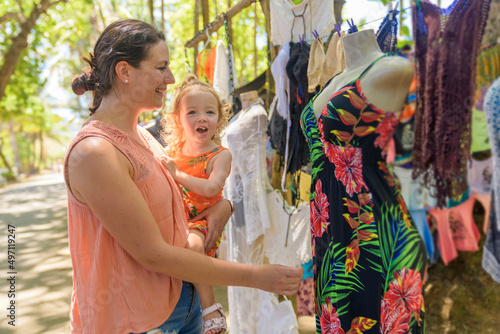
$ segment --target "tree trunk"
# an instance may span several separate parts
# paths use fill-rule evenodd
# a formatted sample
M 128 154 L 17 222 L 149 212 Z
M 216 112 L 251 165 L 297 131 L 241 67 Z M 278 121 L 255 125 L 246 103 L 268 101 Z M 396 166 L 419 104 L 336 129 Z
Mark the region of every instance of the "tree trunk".
M 37 169 L 40 170 L 43 168 L 41 167 L 45 167 L 45 163 L 44 144 L 43 131 L 42 129 L 39 133 L 39 145 L 40 143 L 39 152 L 39 156 Z
M 272 46 L 270 38 L 271 34 L 270 15 L 270 0 L 259 0 L 263 14 L 264 14 L 266 27 L 267 41 L 268 49 L 270 49 L 269 58 L 268 63 L 271 64 L 277 56 L 277 52 L 276 48 Z M 266 106 L 269 106 L 271 101 L 272 96 L 271 91 L 274 90 L 275 83 L 269 65 L 266 71 L 266 93 L 265 102 Z
M 15 173 L 13 171 L 12 167 L 6 158 L 3 152 L 3 145 L 4 143 L 3 138 L 0 137 L 0 158 L 7 169 L 8 169 L 9 173 L 9 174 L 13 175 L 14 180 L 16 177 Z
M 21 53 L 28 45 L 28 41 L 27 43 L 28 36 L 34 28 L 39 17 L 46 12 L 48 8 L 62 2 L 67 2 L 67 0 L 60 0 L 51 2 L 50 0 L 41 0 L 39 4 L 35 5 L 29 16 L 22 22 L 20 22 L 20 32 L 13 38 L 10 46 L 3 58 L 4 60 L 2 65 L 0 68 L 0 101 L 3 99 L 7 85 L 8 84 L 18 62 Z
M 12 119 L 9 123 L 9 130 L 12 148 L 13 150 L 15 162 L 15 166 L 17 170 L 18 175 L 22 173 L 22 169 L 17 142 L 16 134 L 14 130 L 14 124 Z
M 232 17 L 228 18 L 228 31 L 230 36 L 232 36 Z M 231 0 L 227 0 L 228 4 L 228 10 L 232 7 L 232 3 Z
M 257 63 L 258 65 L 257 58 L 258 54 L 257 53 L 257 27 L 258 23 L 257 12 L 257 3 L 255 3 L 254 12 L 255 10 L 254 23 L 254 78 L 257 78 Z
M 154 10 L 154 1 L 152 0 L 148 0 L 148 4 L 150 15 L 151 24 L 154 26 L 155 25 Z
M 205 27 L 210 23 L 209 14 L 209 1 L 207 0 L 201 0 L 202 2 L 202 9 L 203 23 L 203 27 Z M 208 42 L 205 47 L 206 49 L 210 49 L 211 48 L 211 44 L 212 43 Z
M 337 23 L 342 21 L 342 9 L 346 1 L 344 0 L 334 0 L 334 6 L 335 20 Z
M 199 10 L 201 6 L 201 0 L 193 0 L 195 1 L 194 22 L 194 35 L 196 35 L 199 31 L 199 17 L 200 13 Z M 198 47 L 198 42 L 194 47 L 194 53 L 193 72 L 197 77 L 197 67 Z
M 165 21 L 164 4 L 164 0 L 161 0 L 161 22 L 162 26 L 161 30 L 164 34 L 165 32 Z

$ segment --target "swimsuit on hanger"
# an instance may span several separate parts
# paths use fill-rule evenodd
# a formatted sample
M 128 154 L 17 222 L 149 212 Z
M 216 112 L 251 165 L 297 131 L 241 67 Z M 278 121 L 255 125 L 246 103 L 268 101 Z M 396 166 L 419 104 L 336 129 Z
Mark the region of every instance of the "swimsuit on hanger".
M 312 164 L 311 203 L 311 229 L 313 248 L 313 264 L 316 289 L 316 333 L 328 332 L 327 328 L 341 328 L 345 333 L 349 331 L 370 334 L 388 333 L 397 328 L 403 333 L 424 333 L 423 285 L 427 264 L 427 254 L 426 247 L 395 184 L 393 176 L 386 166 L 384 156 L 398 118 L 396 113 L 388 113 L 376 107 L 367 100 L 360 85 L 360 80 L 378 59 L 362 72 L 360 76 L 334 93 L 317 120 L 315 116 L 311 101 L 302 113 L 301 124 L 309 145 Z M 408 285 L 403 290 L 401 284 Z
M 308 90 L 309 93 L 314 93 L 318 87 L 321 89 L 325 86 L 328 81 L 336 75 L 344 70 L 345 66 L 344 50 L 340 39 L 346 34 L 341 31 L 341 38 L 335 33 L 332 37 L 327 50 L 326 55 L 325 53 L 323 43 L 321 38 L 318 38 L 313 41 L 310 52 L 308 68 L 307 69 L 307 76 L 309 81 Z
M 396 52 L 398 22 L 397 18 L 398 10 L 394 10 L 386 15 L 378 29 L 376 35 L 378 44 L 383 53 Z

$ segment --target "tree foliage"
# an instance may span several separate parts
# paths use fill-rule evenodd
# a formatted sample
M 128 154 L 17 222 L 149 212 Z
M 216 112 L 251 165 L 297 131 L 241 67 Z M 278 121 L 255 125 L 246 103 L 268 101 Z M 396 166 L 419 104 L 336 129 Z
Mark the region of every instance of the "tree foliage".
M 22 172 L 35 171 L 50 164 L 51 159 L 62 158 L 63 150 L 45 150 L 48 141 L 60 141 L 66 147 L 68 136 L 66 129 L 71 126 L 69 119 L 61 116 L 60 110 L 70 111 L 78 123 L 88 115 L 87 106 L 88 93 L 79 99 L 71 92 L 70 83 L 73 75 L 80 73 L 85 64 L 80 57 L 87 56 L 104 27 L 117 19 L 134 18 L 149 22 L 165 32 L 171 53 L 171 67 L 178 83 L 182 80 L 188 72 L 194 71 L 194 49 L 183 47 L 203 25 L 195 29 L 194 20 L 196 0 L 111 0 L 107 1 L 87 0 L 74 1 L 60 0 L 4 0 L 0 5 L 0 72 L 9 74 L 0 76 L 0 80 L 5 79 L 4 89 L 0 86 L 0 174 L 3 168 L 12 169 L 16 167 Z M 260 0 L 233 16 L 231 40 L 234 53 L 238 87 L 247 83 L 269 68 L 270 54 L 267 42 L 266 24 Z M 209 9 L 208 18 L 212 22 L 219 14 L 227 12 L 229 6 L 235 5 L 241 0 L 208 0 Z M 212 47 L 218 39 L 228 42 L 226 31 L 223 27 L 211 36 Z M 143 122 L 155 115 L 151 113 L 143 116 Z M 199 43 L 198 53 L 204 48 L 205 43 Z M 14 47 L 18 55 L 12 57 Z M 200 10 L 200 23 L 202 15 Z

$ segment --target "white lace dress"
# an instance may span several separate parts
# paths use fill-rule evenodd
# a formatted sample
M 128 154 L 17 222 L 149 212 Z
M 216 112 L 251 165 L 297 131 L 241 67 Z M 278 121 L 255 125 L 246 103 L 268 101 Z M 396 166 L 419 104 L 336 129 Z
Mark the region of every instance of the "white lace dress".
M 224 189 L 224 197 L 234 201 L 235 211 L 227 226 L 227 257 L 229 261 L 254 265 L 263 264 L 264 260 L 263 236 L 265 232 L 270 226 L 270 222 L 266 197 L 268 192 L 272 190 L 267 176 L 265 154 L 265 134 L 267 127 L 267 115 L 265 110 L 259 102 L 246 109 L 239 112 L 231 121 L 221 144 L 232 152 L 232 161 L 231 172 Z M 236 287 L 229 287 L 228 292 L 230 332 L 240 334 L 279 333 L 298 333 L 298 326 L 294 311 L 289 303 L 279 303 L 273 294 L 255 289 Z

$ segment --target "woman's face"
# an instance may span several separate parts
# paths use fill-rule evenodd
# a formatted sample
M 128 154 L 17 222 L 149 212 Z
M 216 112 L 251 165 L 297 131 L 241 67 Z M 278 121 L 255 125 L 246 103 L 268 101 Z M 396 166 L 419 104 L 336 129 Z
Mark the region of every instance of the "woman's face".
M 167 89 L 167 85 L 175 83 L 175 79 L 169 67 L 170 61 L 168 47 L 164 41 L 160 41 L 149 49 L 148 57 L 141 62 L 139 68 L 132 68 L 131 72 L 127 99 L 139 108 L 143 110 L 153 110 L 161 108 L 163 104 L 163 99 Z

